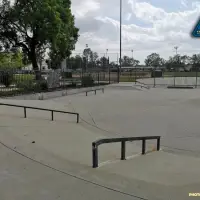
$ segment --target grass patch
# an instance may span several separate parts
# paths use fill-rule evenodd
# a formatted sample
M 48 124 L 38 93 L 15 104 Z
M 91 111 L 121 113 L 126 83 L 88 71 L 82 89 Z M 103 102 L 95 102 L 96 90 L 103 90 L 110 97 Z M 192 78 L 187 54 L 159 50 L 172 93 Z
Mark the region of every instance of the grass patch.
M 136 80 L 136 78 L 135 77 L 127 76 L 120 76 L 120 82 L 135 82 Z
M 13 77 L 13 82 L 16 83 L 27 81 L 33 81 L 35 79 L 35 75 L 33 74 L 14 74 Z

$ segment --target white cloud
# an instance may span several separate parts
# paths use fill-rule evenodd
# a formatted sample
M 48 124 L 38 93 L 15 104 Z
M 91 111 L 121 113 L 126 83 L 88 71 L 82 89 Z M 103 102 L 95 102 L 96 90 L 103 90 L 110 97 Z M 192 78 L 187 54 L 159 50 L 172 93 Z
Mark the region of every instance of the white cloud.
M 181 11 L 167 12 L 165 7 L 157 7 L 148 2 L 136 0 L 123 0 L 123 22 L 122 31 L 123 51 L 130 55 L 131 55 L 131 49 L 134 49 L 134 54 L 139 60 L 143 61 L 148 54 L 152 52 L 157 52 L 166 58 L 173 53 L 173 45 L 177 45 L 181 47 L 179 51 L 190 54 L 198 51 L 200 44 L 199 40 L 195 40 L 190 37 L 190 32 L 199 16 L 200 10 L 200 2 L 191 2 L 184 0 L 173 0 L 175 1 L 179 1 L 180 5 L 184 6 L 185 10 Z M 76 52 L 82 50 L 87 43 L 94 51 L 103 52 L 108 48 L 110 52 L 119 52 L 119 1 L 113 0 L 72 0 L 72 10 L 76 17 L 76 24 L 80 29 L 81 36 L 80 36 L 79 41 L 76 46 Z
M 186 8 L 188 7 L 188 1 L 186 0 L 182 0 L 181 3 L 182 6 Z

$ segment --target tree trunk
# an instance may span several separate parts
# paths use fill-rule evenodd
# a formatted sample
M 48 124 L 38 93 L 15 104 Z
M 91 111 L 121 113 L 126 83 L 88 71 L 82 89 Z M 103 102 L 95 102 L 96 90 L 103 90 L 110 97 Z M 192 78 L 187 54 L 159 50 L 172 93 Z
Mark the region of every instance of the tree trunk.
M 36 79 L 36 80 L 40 80 L 41 78 L 41 71 L 40 73 L 39 69 L 36 56 L 35 50 L 35 46 L 33 45 L 32 45 L 30 54 L 30 58 L 32 63 L 33 70 L 35 71 Z

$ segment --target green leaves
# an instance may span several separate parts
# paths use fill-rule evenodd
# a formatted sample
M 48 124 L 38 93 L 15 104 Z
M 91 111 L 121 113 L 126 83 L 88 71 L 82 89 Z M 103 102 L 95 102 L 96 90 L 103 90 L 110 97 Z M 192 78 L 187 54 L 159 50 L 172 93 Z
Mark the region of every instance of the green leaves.
M 3 0 L 0 6 L 0 43 L 3 43 L 4 48 L 19 47 L 24 49 L 22 50 L 26 52 L 29 58 L 32 62 L 34 69 L 38 68 L 37 63 L 37 52 L 40 48 L 49 47 L 51 54 L 55 56 L 60 59 L 64 59 L 66 57 L 70 55 L 78 38 L 78 30 L 74 24 L 74 17 L 71 12 L 71 1 L 69 0 L 15 0 L 11 7 L 10 4 L 12 0 Z M 74 37 L 74 42 L 70 41 L 70 37 Z
M 0 52 L 0 68 L 19 68 L 23 67 L 23 54 L 21 52 L 17 51 L 13 53 Z

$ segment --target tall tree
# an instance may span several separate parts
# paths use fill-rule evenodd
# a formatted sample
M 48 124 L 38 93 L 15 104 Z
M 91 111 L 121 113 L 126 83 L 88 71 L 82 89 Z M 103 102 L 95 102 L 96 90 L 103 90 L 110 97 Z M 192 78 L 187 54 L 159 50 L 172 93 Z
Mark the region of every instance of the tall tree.
M 34 70 L 38 70 L 37 54 L 37 50 L 41 48 L 49 48 L 52 56 L 59 57 L 59 59 L 65 58 L 70 55 L 72 49 L 74 49 L 74 45 L 78 38 L 78 30 L 74 24 L 74 17 L 71 12 L 71 0 L 3 0 L 0 4 L 0 41 L 5 49 L 8 49 L 12 47 L 18 47 L 22 48 L 27 55 L 31 62 Z M 73 38 L 73 41 L 70 39 Z
M 122 66 L 126 67 L 133 66 L 137 66 L 140 62 L 140 61 L 130 57 L 126 56 L 125 55 L 122 59 Z
M 200 54 L 196 54 L 192 55 L 192 57 L 190 59 L 190 63 L 192 66 L 192 70 L 194 71 L 198 70 L 199 72 L 200 66 Z
M 160 55 L 156 53 L 153 53 L 148 56 L 147 57 L 145 60 L 145 62 L 146 66 L 151 67 L 156 67 L 154 68 L 162 66 L 164 63 L 164 59 L 160 57 Z

